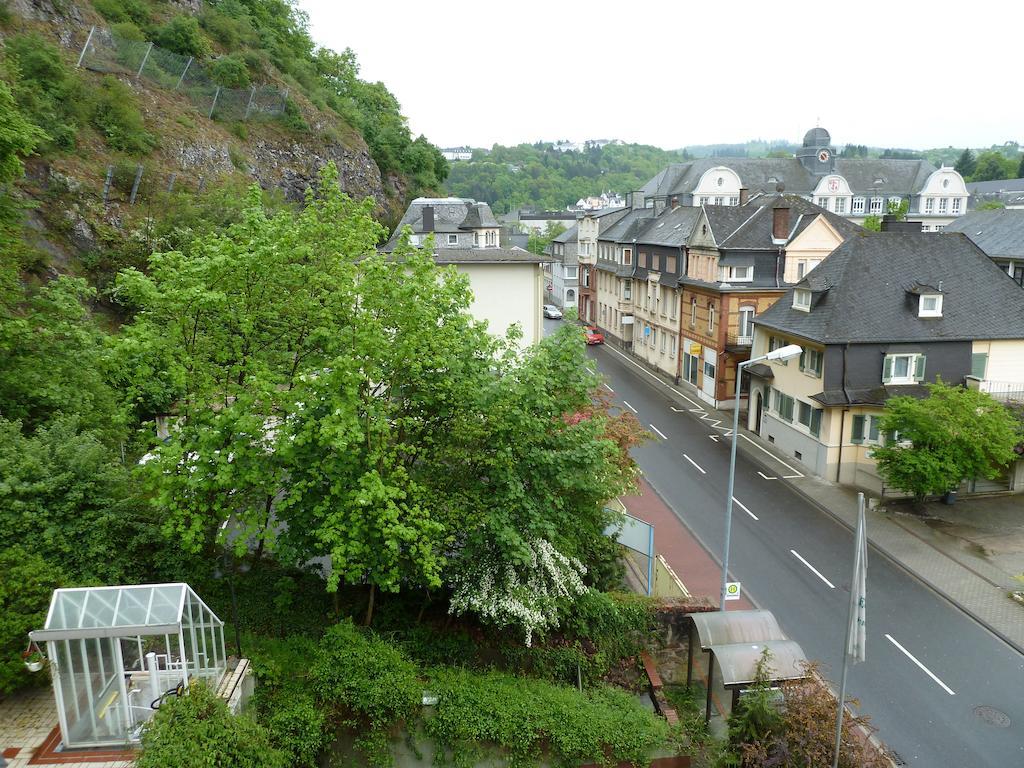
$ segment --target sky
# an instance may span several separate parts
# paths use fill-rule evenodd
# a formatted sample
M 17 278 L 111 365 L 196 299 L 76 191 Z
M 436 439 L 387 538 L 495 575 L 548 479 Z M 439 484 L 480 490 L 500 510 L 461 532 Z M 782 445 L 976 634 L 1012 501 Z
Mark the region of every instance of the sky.
M 297 0 L 310 19 L 310 33 L 318 44 L 340 51 L 350 46 L 359 58 L 362 79 L 383 81 L 399 100 L 412 130 L 440 146 L 512 144 L 542 140 L 618 139 L 672 149 L 689 145 L 780 138 L 797 142 L 816 123 L 829 130 L 834 143 L 923 149 L 950 145 L 980 147 L 1011 140 L 1024 143 L 1024 58 L 1020 57 L 1024 4 L 1018 0 L 974 0 L 969 3 L 862 0 L 856 3 L 665 0 L 643 3 L 590 1 L 440 2 Z

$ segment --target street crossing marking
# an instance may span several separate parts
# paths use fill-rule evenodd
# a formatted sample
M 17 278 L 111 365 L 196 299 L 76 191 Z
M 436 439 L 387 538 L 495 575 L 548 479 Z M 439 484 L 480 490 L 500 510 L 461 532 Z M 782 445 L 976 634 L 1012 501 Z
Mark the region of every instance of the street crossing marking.
M 738 506 L 752 518 L 756 521 L 760 519 L 753 513 L 743 504 L 734 496 L 732 501 Z
M 623 404 L 628 408 L 635 414 L 639 413 L 638 412 L 628 401 L 623 400 Z
M 686 454 L 684 452 L 683 456 L 687 461 L 703 474 L 706 474 L 706 471 L 701 467 Z
M 889 634 L 883 635 L 898 649 L 904 654 L 916 665 L 930 677 L 951 696 L 956 695 L 954 691 L 948 687 L 945 683 L 932 672 Z
M 651 429 L 659 435 L 662 439 L 666 440 L 668 439 L 666 435 L 659 430 L 655 425 L 651 424 L 650 425 Z
M 833 584 L 813 566 L 797 552 L 791 548 L 790 552 L 799 560 L 830 588 L 835 590 L 835 585 Z

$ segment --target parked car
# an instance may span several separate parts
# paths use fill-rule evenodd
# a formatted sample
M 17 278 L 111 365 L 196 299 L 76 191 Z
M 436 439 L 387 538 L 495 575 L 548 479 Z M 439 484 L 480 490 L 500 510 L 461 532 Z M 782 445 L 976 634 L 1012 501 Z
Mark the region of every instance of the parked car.
M 554 305 L 543 305 L 543 317 L 551 319 L 562 319 L 563 315 L 559 308 Z
M 594 326 L 587 326 L 585 329 L 585 334 L 586 344 L 588 345 L 605 344 L 605 339 L 602 333 Z

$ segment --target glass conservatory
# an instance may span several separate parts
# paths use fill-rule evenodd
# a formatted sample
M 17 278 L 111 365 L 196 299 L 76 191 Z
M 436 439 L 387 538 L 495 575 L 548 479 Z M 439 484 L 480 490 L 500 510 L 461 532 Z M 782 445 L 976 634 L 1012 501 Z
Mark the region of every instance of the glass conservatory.
M 142 725 L 168 696 L 181 695 L 193 681 L 201 680 L 216 690 L 227 670 L 222 622 L 186 583 L 57 589 L 53 594 L 44 628 L 30 633 L 32 641 L 46 643 L 63 744 L 74 748 L 118 745 L 138 741 Z

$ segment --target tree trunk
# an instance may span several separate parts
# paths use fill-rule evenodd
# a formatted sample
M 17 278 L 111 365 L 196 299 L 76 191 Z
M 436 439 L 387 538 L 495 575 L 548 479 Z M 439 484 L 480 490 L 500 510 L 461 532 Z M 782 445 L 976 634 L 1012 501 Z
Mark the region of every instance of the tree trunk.
M 255 562 L 259 562 L 263 554 L 265 541 L 266 531 L 271 521 L 272 504 L 274 498 L 274 494 L 268 494 L 266 500 L 265 507 L 264 522 L 261 528 L 259 539 L 254 558 Z
M 370 626 L 372 620 L 374 608 L 376 588 L 376 584 L 370 583 L 369 598 L 366 616 L 364 626 Z
M 424 615 L 426 609 L 431 601 L 430 596 L 431 595 L 427 594 L 424 601 L 421 606 L 416 619 L 416 625 L 420 624 Z

